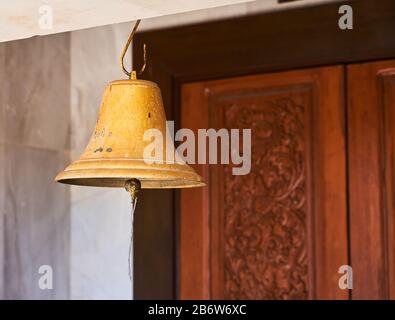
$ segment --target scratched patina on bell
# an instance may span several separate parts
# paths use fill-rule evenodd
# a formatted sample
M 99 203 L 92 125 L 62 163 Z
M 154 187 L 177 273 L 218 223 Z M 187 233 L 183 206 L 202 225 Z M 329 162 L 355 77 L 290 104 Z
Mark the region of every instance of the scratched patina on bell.
M 180 188 L 204 186 L 202 179 L 188 164 L 166 160 L 166 145 L 170 143 L 173 147 L 173 142 L 166 134 L 166 119 L 159 87 L 153 82 L 137 79 L 133 79 L 112 81 L 105 90 L 97 123 L 88 145 L 78 161 L 71 164 L 54 179 L 59 182 L 68 184 L 104 187 L 124 187 L 127 180 L 138 179 L 141 183 L 141 188 Z M 144 140 L 144 133 L 151 129 L 158 129 L 164 138 L 163 155 L 157 155 L 151 159 L 144 155 L 144 150 L 151 141 Z

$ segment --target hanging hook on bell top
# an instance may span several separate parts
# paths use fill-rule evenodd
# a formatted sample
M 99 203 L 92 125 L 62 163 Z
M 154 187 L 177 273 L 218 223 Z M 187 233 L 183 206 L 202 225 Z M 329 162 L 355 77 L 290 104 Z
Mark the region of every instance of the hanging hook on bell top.
M 120 60 L 120 64 L 123 71 L 129 78 L 130 79 L 136 78 L 136 73 L 133 69 L 130 73 L 125 67 L 124 62 L 124 58 L 127 51 L 131 43 L 139 25 L 141 20 L 137 20 L 129 37 L 126 43 L 121 56 Z M 145 43 L 143 46 L 143 53 L 144 63 L 139 72 L 137 73 L 140 75 L 143 73 L 146 67 L 147 62 L 146 45 Z

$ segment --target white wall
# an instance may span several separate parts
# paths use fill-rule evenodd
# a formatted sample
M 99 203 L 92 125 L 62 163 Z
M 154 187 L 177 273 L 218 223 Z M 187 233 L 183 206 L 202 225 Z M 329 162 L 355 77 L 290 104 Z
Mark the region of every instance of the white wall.
M 131 285 L 128 273 L 128 250 L 130 238 L 130 199 L 126 191 L 118 189 L 81 187 L 73 186 L 71 192 L 71 299 L 131 299 Z M 84 149 L 94 128 L 104 88 L 108 82 L 122 77 L 118 61 L 125 41 L 128 37 L 130 30 L 130 23 L 71 32 L 71 159 L 76 160 Z M 128 54 L 125 61 L 130 66 L 131 58 Z

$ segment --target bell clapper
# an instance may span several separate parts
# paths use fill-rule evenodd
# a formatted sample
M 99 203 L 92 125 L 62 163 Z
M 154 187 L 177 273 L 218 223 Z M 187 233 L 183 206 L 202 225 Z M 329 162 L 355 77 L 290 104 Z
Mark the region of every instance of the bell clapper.
M 138 194 L 141 189 L 141 184 L 139 180 L 137 179 L 130 179 L 125 182 L 125 187 L 126 191 L 130 193 L 131 197 L 131 204 L 132 208 L 131 213 L 131 240 L 129 246 L 129 254 L 128 263 L 129 277 L 131 282 L 133 283 L 132 280 L 132 268 L 133 254 L 134 232 L 134 215 L 137 202 Z M 133 287 L 132 289 L 132 295 L 133 293 Z
M 135 207 L 137 200 L 137 195 L 141 188 L 141 184 L 139 180 L 137 179 L 130 179 L 125 182 L 125 189 L 130 193 L 132 202 L 132 205 Z

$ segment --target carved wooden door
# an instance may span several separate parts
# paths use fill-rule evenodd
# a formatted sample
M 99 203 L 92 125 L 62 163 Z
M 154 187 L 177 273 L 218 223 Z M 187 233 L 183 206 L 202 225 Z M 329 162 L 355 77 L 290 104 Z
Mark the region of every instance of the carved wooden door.
M 266 74 L 184 84 L 181 89 L 181 128 L 191 128 L 195 133 L 202 128 L 252 129 L 252 143 L 251 172 L 247 175 L 232 175 L 233 165 L 196 165 L 195 167 L 208 183 L 207 187 L 181 191 L 179 262 L 179 298 L 187 299 L 348 299 L 348 291 L 338 288 L 339 266 L 348 264 L 346 213 L 346 176 L 345 135 L 344 67 L 334 66 L 295 71 Z

